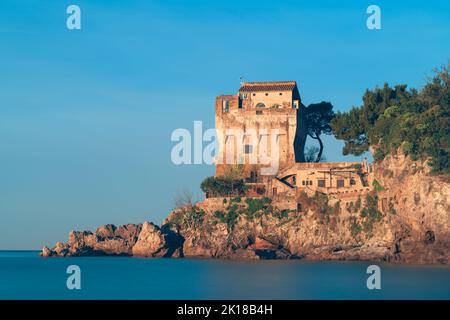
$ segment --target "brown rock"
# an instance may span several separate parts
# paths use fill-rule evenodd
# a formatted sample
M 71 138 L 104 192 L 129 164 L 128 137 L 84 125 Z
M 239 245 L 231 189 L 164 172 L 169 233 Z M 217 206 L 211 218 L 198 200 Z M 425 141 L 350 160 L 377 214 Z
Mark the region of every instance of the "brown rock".
M 276 245 L 260 237 L 256 237 L 255 240 L 255 242 L 252 247 L 254 248 L 252 249 L 265 249 L 274 250 L 278 249 L 278 245 Z
M 97 237 L 110 238 L 115 237 L 115 230 L 117 229 L 115 225 L 111 224 L 107 224 L 107 225 L 100 226 L 96 231 L 95 234 Z
M 153 257 L 157 255 L 165 246 L 165 242 L 159 227 L 150 222 L 146 221 L 143 225 L 137 241 L 132 250 L 133 255 L 137 256 L 148 257 Z
M 52 256 L 52 251 L 46 246 L 44 246 L 40 255 L 43 257 L 48 257 Z

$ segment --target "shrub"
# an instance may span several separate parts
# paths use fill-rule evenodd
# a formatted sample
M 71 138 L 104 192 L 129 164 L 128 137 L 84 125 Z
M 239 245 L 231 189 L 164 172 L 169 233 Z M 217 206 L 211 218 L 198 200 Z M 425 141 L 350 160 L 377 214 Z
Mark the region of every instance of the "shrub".
M 252 216 L 258 211 L 262 210 L 268 207 L 269 202 L 266 200 L 267 198 L 260 199 L 258 198 L 247 198 L 245 201 L 247 205 L 247 207 L 246 211 L 247 215 L 251 217 Z
M 361 214 L 360 214 L 363 219 L 363 223 L 364 231 L 371 233 L 373 229 L 373 224 L 380 221 L 383 217 L 381 213 L 378 209 L 378 197 L 375 195 L 373 196 L 369 194 L 367 195 L 366 196 L 365 207 L 361 210 Z
M 350 217 L 350 231 L 353 238 L 357 238 L 355 237 L 362 231 L 362 227 L 361 226 L 358 222 L 356 218 L 357 217 Z
M 235 210 L 228 210 L 227 212 L 219 211 L 215 211 L 213 214 L 213 215 L 219 222 L 224 223 L 226 224 L 229 230 L 232 230 L 234 227 L 234 225 L 238 215 L 237 214 Z
M 207 193 L 209 197 L 233 196 L 244 195 L 247 189 L 245 185 L 243 180 L 239 179 L 236 180 L 225 177 L 212 177 L 207 178 L 202 182 L 200 187 L 203 192 Z
M 374 181 L 372 183 L 373 186 L 376 191 L 379 192 L 385 190 L 385 189 L 375 178 Z
M 186 208 L 181 210 L 177 213 L 176 218 L 172 220 L 175 223 L 192 228 L 200 227 L 203 223 L 205 215 L 205 211 L 196 207 L 192 207 L 190 208 Z
M 285 219 L 289 217 L 289 213 L 291 212 L 295 212 L 297 210 L 282 209 L 284 210 L 273 210 L 272 213 L 273 216 L 278 218 L 279 219 Z

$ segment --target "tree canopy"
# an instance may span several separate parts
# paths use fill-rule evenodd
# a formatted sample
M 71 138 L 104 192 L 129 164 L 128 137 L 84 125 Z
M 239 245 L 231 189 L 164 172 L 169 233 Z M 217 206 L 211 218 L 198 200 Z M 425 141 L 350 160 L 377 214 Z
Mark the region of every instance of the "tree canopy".
M 428 158 L 432 171 L 449 173 L 450 109 L 450 84 L 449 66 L 435 70 L 434 76 L 428 79 L 424 87 L 420 90 L 413 89 L 408 90 L 406 85 L 397 85 L 391 88 L 387 83 L 381 88 L 376 88 L 372 90 L 367 90 L 363 96 L 363 105 L 342 113 L 338 112 L 331 122 L 331 127 L 336 138 L 344 140 L 345 144 L 343 151 L 344 155 L 350 154 L 359 155 L 372 148 L 375 160 L 381 160 L 387 155 L 401 148 L 405 154 L 410 155 L 414 160 Z
M 332 104 L 328 102 L 322 102 L 315 104 L 311 104 L 306 108 L 307 128 L 307 133 L 309 137 L 318 141 L 319 143 L 319 150 L 316 157 L 315 162 L 319 162 L 322 156 L 324 147 L 321 138 L 321 134 L 331 134 L 332 130 L 330 124 L 331 120 L 335 117 Z
M 332 132 L 330 125 L 331 120 L 335 117 L 332 104 L 331 103 L 322 101 L 321 103 L 311 104 L 307 107 L 301 105 L 299 110 L 297 113 L 297 127 L 298 127 L 295 138 L 295 146 L 296 162 L 311 162 L 311 154 L 310 150 L 306 155 L 305 150 L 306 139 L 308 136 L 313 139 L 318 141 L 319 145 L 319 150 L 316 157 L 313 161 L 318 162 L 321 160 L 324 147 L 321 137 L 322 134 L 331 134 Z

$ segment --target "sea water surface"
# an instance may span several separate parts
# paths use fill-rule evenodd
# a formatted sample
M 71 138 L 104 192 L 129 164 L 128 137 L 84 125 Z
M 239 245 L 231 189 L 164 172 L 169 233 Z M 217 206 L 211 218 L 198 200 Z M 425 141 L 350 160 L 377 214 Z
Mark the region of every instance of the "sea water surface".
M 381 290 L 368 290 L 366 283 L 369 276 L 366 272 L 368 266 L 375 263 L 363 262 L 312 262 L 299 260 L 285 261 L 235 261 L 203 259 L 152 259 L 125 257 L 41 258 L 36 251 L 0 251 L 0 299 L 450 299 L 450 266 L 422 266 L 379 264 L 381 271 Z M 81 270 L 81 290 L 69 290 L 65 284 L 69 275 L 66 271 L 69 265 L 78 265 Z

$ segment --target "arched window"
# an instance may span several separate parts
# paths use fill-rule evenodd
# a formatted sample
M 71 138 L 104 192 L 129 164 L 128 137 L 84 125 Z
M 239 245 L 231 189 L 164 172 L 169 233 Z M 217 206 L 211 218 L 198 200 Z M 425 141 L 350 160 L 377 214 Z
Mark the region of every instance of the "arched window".
M 265 104 L 263 103 L 258 103 L 257 105 L 256 103 L 256 108 L 264 108 L 265 106 Z

